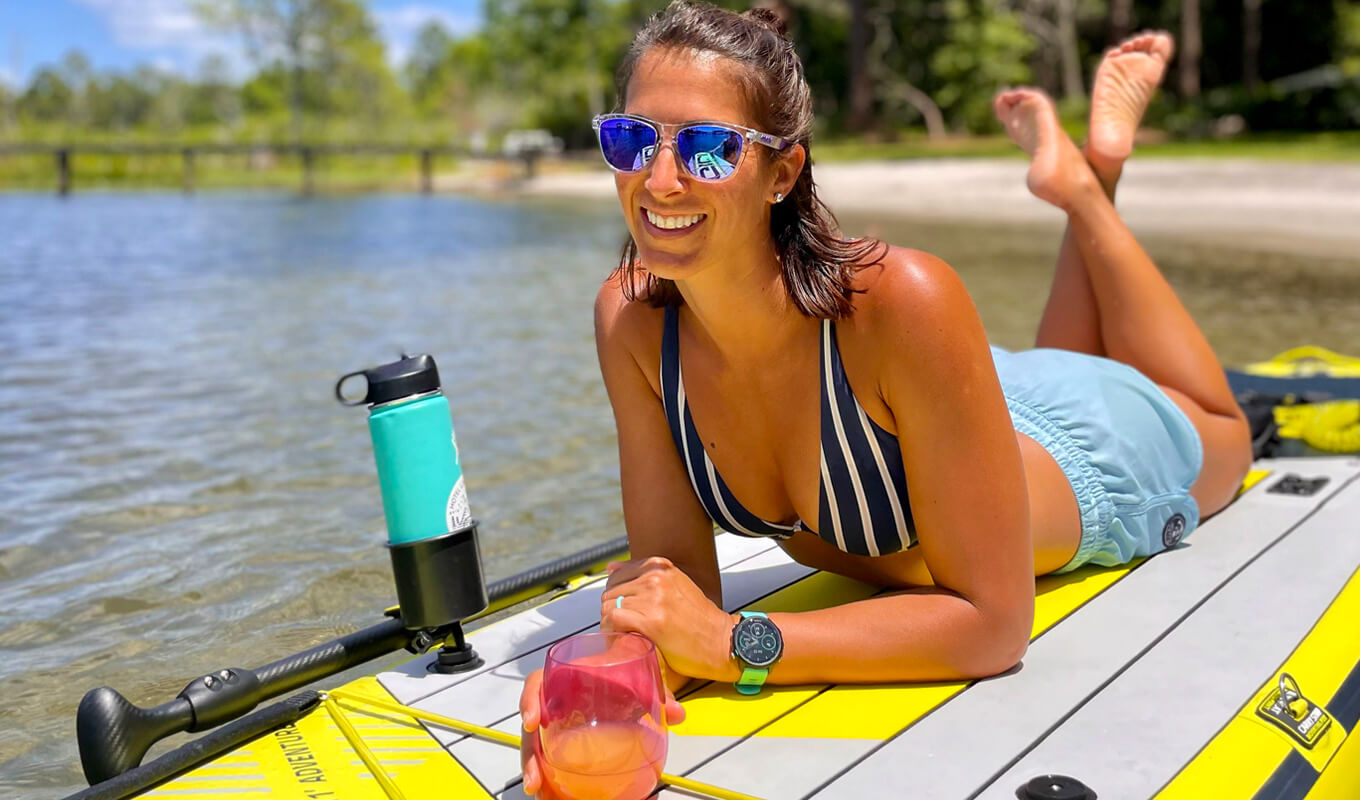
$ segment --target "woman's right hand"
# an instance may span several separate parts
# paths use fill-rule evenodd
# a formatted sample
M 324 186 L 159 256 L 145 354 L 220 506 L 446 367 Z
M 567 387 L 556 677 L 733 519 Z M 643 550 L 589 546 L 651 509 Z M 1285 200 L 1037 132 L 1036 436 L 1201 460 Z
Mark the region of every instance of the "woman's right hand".
M 526 795 L 536 796 L 541 800 L 560 800 L 560 797 L 544 779 L 545 773 L 538 729 L 541 718 L 540 697 L 543 669 L 538 669 L 531 673 L 526 679 L 520 701 L 520 713 L 522 721 L 521 752 L 524 791 Z
M 544 764 L 538 730 L 541 720 L 540 693 L 543 671 L 539 669 L 531 673 L 526 679 L 520 701 L 520 711 L 522 723 L 521 748 L 521 758 L 523 777 L 524 794 L 535 796 L 541 800 L 563 800 L 545 777 L 548 773 Z M 685 711 L 670 689 L 665 688 L 664 712 L 668 727 L 684 721 Z

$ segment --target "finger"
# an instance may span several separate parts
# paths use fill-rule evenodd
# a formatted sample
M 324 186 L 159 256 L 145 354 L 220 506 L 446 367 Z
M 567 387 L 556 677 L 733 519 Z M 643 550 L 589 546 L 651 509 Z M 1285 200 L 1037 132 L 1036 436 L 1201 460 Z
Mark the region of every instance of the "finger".
M 610 605 L 602 619 L 602 628 L 607 624 L 612 632 L 635 632 L 650 637 L 650 620 L 648 616 L 640 611 L 627 608 L 616 608 Z
M 529 732 L 536 731 L 540 722 L 540 694 L 543 670 L 539 669 L 534 671 L 526 678 L 520 699 L 520 713 L 524 730 Z
M 526 732 L 521 739 L 521 761 L 523 777 L 523 787 L 526 794 L 537 794 L 542 785 L 542 773 L 538 761 L 538 749 L 539 738 L 537 732 Z
M 641 566 L 642 561 L 630 560 L 617 561 L 611 562 L 606 567 L 608 576 L 606 584 L 607 587 L 612 587 L 628 580 L 633 573 Z M 619 575 L 620 571 L 625 574 Z
M 666 696 L 664 711 L 666 721 L 668 726 L 673 726 L 683 722 L 686 716 L 686 710 L 668 689 Z
M 633 580 L 608 589 L 602 594 L 600 600 L 602 617 L 607 610 L 617 609 L 621 606 L 631 606 L 636 608 L 639 602 L 646 602 L 641 596 L 649 588 L 643 583 Z M 630 598 L 621 604 L 619 598 Z
M 615 562 L 621 564 L 610 572 L 608 583 L 610 587 L 616 586 L 621 583 L 634 579 L 640 575 L 652 571 L 670 569 L 674 568 L 673 563 L 668 559 L 658 556 L 654 556 L 644 559 L 636 559 L 626 562 Z
M 523 770 L 524 781 L 523 782 L 525 793 L 529 795 L 536 795 L 541 785 L 541 780 L 537 763 L 535 759 L 531 758 L 524 763 Z

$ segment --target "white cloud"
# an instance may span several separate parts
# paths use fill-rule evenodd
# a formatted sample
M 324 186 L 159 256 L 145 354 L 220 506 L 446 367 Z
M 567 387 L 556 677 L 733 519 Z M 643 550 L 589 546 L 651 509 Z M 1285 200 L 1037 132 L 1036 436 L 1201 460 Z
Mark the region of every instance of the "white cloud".
M 0 67 L 0 84 L 12 89 L 16 89 L 20 87 L 20 82 L 14 71 L 1 65 Z
M 473 32 L 480 24 L 476 17 L 458 15 L 446 9 L 423 4 L 410 4 L 394 8 L 374 11 L 374 16 L 386 45 L 390 62 L 396 66 L 404 63 L 421 28 L 431 21 L 438 22 L 454 36 L 460 36 Z
M 117 44 L 130 50 L 157 52 L 156 62 L 163 63 L 173 54 L 172 60 L 181 71 L 192 72 L 203 58 L 211 54 L 224 55 L 237 75 L 243 75 L 250 69 L 240 39 L 206 25 L 194 12 L 190 0 L 76 0 L 99 14 L 107 23 Z M 432 21 L 440 23 L 455 37 L 471 33 L 479 27 L 480 19 L 476 16 L 456 13 L 448 9 L 428 4 L 412 3 L 391 8 L 374 10 L 373 16 L 386 46 L 390 62 L 395 66 L 404 63 L 422 26 Z
M 161 51 L 154 61 L 159 66 L 170 63 L 182 71 L 193 70 L 204 57 L 212 54 L 224 55 L 237 70 L 243 67 L 242 48 L 239 42 L 228 35 L 209 27 L 194 13 L 189 0 L 77 0 L 105 19 L 117 44 L 130 50 Z

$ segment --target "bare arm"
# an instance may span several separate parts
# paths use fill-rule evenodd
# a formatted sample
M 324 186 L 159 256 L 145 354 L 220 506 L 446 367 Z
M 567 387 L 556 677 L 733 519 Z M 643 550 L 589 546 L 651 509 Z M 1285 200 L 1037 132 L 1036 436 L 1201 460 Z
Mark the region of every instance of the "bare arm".
M 600 364 L 616 423 L 619 446 L 623 508 L 632 559 L 636 562 L 653 557 L 665 558 L 692 580 L 718 611 L 722 608 L 722 593 L 712 523 L 696 497 L 683 464 L 674 446 L 660 396 L 658 369 L 644 369 L 644 363 L 659 364 L 646 356 L 659 359 L 660 324 L 656 310 L 626 301 L 613 278 L 600 289 L 595 308 L 595 329 Z M 667 674 L 667 683 L 674 689 L 685 682 L 684 675 Z M 610 587 L 624 579 L 611 577 Z M 608 628 L 608 615 L 601 616 Z

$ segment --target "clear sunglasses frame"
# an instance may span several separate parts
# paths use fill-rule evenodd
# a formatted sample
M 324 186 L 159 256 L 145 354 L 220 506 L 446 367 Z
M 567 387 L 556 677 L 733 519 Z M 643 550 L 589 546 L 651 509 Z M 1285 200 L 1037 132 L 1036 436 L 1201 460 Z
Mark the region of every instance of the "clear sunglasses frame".
M 635 174 L 644 170 L 654 162 L 655 154 L 669 140 L 673 152 L 687 174 L 703 182 L 719 182 L 728 178 L 730 174 L 716 180 L 704 178 L 693 173 L 680 157 L 674 145 L 675 136 L 680 130 L 697 126 L 711 126 L 723 128 L 741 134 L 745 143 L 754 142 L 781 152 L 793 143 L 781 137 L 742 126 L 720 121 L 701 120 L 667 124 L 658 122 L 639 115 L 622 113 L 596 115 L 591 121 L 603 154 L 603 144 L 599 136 L 603 122 L 615 119 L 625 119 L 643 124 L 653 129 L 657 135 L 657 142 L 653 153 L 642 166 L 634 170 L 619 169 L 604 158 L 606 165 L 616 172 L 624 174 Z M 732 174 L 739 168 L 749 148 L 743 145 Z M 667 130 L 673 130 L 668 137 Z

